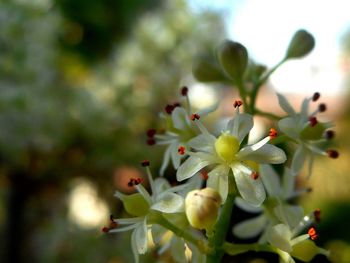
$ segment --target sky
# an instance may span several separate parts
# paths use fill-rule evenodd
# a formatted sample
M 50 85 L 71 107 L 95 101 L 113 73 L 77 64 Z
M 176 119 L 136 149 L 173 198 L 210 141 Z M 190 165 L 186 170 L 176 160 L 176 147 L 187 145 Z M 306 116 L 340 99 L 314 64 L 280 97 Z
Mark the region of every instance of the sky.
M 230 0 L 218 0 L 214 1 L 206 0 L 188 0 L 193 11 L 197 12 L 204 9 L 211 9 L 223 12 L 229 38 L 246 46 L 251 58 L 270 67 L 276 64 L 284 55 L 290 39 L 298 29 L 305 29 L 314 35 L 316 42 L 316 46 L 313 52 L 302 60 L 290 61 L 277 70 L 271 79 L 271 83 L 277 91 L 289 93 L 303 93 L 306 89 L 311 92 L 318 91 L 331 95 L 340 93 L 344 91 L 344 69 L 342 69 L 342 58 L 341 41 L 344 35 L 350 28 L 350 17 L 347 12 L 350 8 L 350 1 L 342 0 L 324 1 L 310 0 Z

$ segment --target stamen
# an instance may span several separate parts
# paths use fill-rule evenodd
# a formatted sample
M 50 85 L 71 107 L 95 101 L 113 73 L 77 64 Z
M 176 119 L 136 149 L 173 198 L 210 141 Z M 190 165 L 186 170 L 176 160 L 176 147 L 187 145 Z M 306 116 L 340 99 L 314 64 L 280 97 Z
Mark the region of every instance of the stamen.
M 316 231 L 314 227 L 311 227 L 308 231 L 308 235 L 310 236 L 311 240 L 316 240 L 318 236 Z
M 179 146 L 178 148 L 178 152 L 180 155 L 184 155 L 185 153 L 185 147 L 183 146 Z
M 156 142 L 154 138 L 148 138 L 150 139 L 146 139 L 148 140 L 146 141 L 148 145 L 152 146 L 152 144 L 153 146 Z
M 234 108 L 235 108 L 239 107 L 243 105 L 243 102 L 240 100 L 235 100 L 233 104 Z
M 140 178 L 131 178 L 127 184 L 130 188 L 131 187 L 138 185 L 142 182 L 142 179 Z
M 103 227 L 101 230 L 102 232 L 107 233 L 108 233 L 110 229 L 107 227 Z
M 334 138 L 335 134 L 336 133 L 332 130 L 327 130 L 325 134 L 325 138 L 328 140 L 330 140 Z
M 149 160 L 145 160 L 141 162 L 141 165 L 144 167 L 146 167 L 150 165 L 150 161 Z
M 254 172 L 251 173 L 251 177 L 253 180 L 257 180 L 259 177 L 260 176 L 259 173 L 254 171 Z
M 168 105 L 167 104 L 165 108 L 166 114 L 167 112 L 170 116 L 172 112 L 173 112 L 174 108 L 174 106 L 169 104 Z
M 276 129 L 275 128 L 271 128 L 269 132 L 269 136 L 271 140 L 277 137 L 278 134 Z
M 316 92 L 313 94 L 312 101 L 316 102 L 320 97 L 320 93 L 318 92 Z
M 200 172 L 200 174 L 201 178 L 206 181 L 206 179 L 207 181 L 209 177 L 207 171 L 203 170 Z
M 335 150 L 332 150 L 330 149 L 326 151 L 327 154 L 329 158 L 331 158 L 335 159 L 339 157 L 339 153 Z
M 180 107 L 182 105 L 178 102 L 177 102 L 173 104 L 174 110 L 176 107 Z
M 309 123 L 311 127 L 312 127 L 316 126 L 318 122 L 316 117 L 310 117 L 309 119 Z
M 199 120 L 200 119 L 200 115 L 196 113 L 191 115 L 191 119 L 192 121 Z
M 187 86 L 183 86 L 181 89 L 181 95 L 183 96 L 187 96 L 188 94 L 188 90 Z
M 326 104 L 322 103 L 318 106 L 319 113 L 320 112 L 324 112 L 328 109 L 327 108 Z
M 321 211 L 318 207 L 318 209 L 316 209 L 313 213 L 315 220 L 317 223 L 320 223 L 321 217 Z
M 148 129 L 147 134 L 147 135 L 149 138 L 153 138 L 155 136 L 156 132 L 156 130 L 154 129 Z

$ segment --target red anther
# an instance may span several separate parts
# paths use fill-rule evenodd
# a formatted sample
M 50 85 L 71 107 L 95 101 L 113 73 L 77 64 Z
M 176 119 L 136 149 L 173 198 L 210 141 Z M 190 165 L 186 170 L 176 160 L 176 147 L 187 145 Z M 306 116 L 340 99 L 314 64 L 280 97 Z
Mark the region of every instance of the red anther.
M 111 221 L 110 224 L 109 229 L 114 229 L 118 227 L 118 223 L 115 221 Z
M 207 171 L 203 170 L 200 172 L 200 176 L 201 176 L 203 180 L 207 180 L 209 177 Z
M 193 121 L 198 120 L 200 119 L 200 115 L 198 114 L 192 114 L 191 117 L 192 122 Z
M 148 145 L 152 146 L 153 145 L 156 143 L 155 139 L 151 138 L 148 138 L 150 139 L 146 139 L 148 140 L 146 141 Z
M 318 122 L 316 117 L 309 117 L 309 122 L 311 127 L 312 127 L 316 126 Z
M 110 229 L 107 227 L 103 227 L 101 230 L 102 232 L 107 233 L 108 233 Z
M 326 152 L 328 156 L 329 157 L 335 159 L 339 157 L 339 155 L 338 151 L 329 149 L 329 150 L 326 151 Z
M 148 129 L 147 131 L 147 135 L 149 138 L 153 138 L 156 133 L 156 130 L 152 128 L 153 129 Z
M 308 187 L 307 189 L 306 187 L 306 191 L 307 193 L 311 193 L 313 190 L 313 188 L 312 187 Z
M 127 183 L 128 187 L 131 187 L 135 185 L 135 179 L 134 178 L 130 178 L 129 182 Z
M 315 220 L 317 223 L 320 223 L 321 217 L 321 211 L 319 208 L 317 209 L 313 212 Z
M 327 140 L 330 140 L 334 138 L 335 134 L 336 133 L 332 130 L 328 130 L 325 132 L 325 136 Z
M 234 108 L 235 108 L 239 107 L 243 105 L 243 102 L 240 100 L 235 100 L 233 104 Z
M 322 103 L 321 104 L 320 103 L 318 107 L 319 111 L 320 112 L 324 112 L 328 109 L 327 108 L 326 104 Z
M 150 161 L 149 160 L 145 160 L 141 162 L 141 165 L 144 167 L 146 167 L 150 165 Z
M 275 128 L 271 128 L 269 132 L 269 136 L 271 140 L 277 137 L 278 134 L 276 129 Z
M 176 107 L 180 107 L 182 105 L 178 102 L 177 102 L 173 104 L 174 110 Z
M 140 178 L 136 178 L 134 181 L 134 185 L 137 185 L 141 183 L 142 181 L 142 179 Z
M 312 240 L 316 240 L 318 236 L 314 227 L 312 227 L 308 230 L 308 234 Z
M 187 96 L 188 94 L 188 87 L 187 86 L 183 86 L 181 89 L 181 95 L 183 96 Z
M 185 147 L 183 146 L 179 146 L 178 148 L 178 152 L 180 155 L 184 155 L 185 153 Z
M 165 110 L 167 114 L 168 112 L 169 116 L 173 111 L 175 107 L 173 105 L 167 104 L 169 105 L 166 105 Z
M 312 101 L 316 102 L 314 101 L 317 101 L 320 97 L 320 93 L 319 92 L 316 92 L 313 94 Z
M 259 177 L 260 176 L 259 173 L 254 171 L 254 172 L 251 173 L 251 177 L 253 180 L 257 180 Z

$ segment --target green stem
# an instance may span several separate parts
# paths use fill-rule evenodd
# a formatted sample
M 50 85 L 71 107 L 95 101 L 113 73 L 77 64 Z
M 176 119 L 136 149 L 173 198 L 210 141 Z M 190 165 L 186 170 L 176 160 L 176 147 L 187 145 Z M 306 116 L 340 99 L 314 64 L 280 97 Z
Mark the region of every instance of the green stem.
M 226 242 L 223 244 L 223 248 L 226 253 L 233 256 L 236 255 L 244 253 L 249 251 L 262 252 L 269 252 L 276 253 L 276 249 L 273 247 L 267 244 L 261 244 L 257 243 L 249 244 L 234 244 Z
M 263 116 L 274 120 L 279 120 L 283 117 L 274 114 L 272 113 L 266 112 L 256 109 L 254 109 L 254 113 L 257 115 Z

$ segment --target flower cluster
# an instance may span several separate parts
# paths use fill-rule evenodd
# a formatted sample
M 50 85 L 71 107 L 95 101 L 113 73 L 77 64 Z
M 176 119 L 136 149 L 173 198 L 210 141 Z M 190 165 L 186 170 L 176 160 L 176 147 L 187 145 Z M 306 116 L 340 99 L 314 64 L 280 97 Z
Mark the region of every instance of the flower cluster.
M 233 116 L 219 134 L 212 133 L 205 123 L 205 116 L 216 109 L 218 105 L 194 112 L 191 107 L 187 86 L 181 89 L 182 101 L 167 105 L 160 115 L 165 124 L 163 132 L 152 129 L 147 131 L 147 144 L 167 145 L 159 173 L 160 177 L 154 179 L 149 169 L 150 161 L 145 161 L 141 164 L 146 168 L 149 190 L 144 187 L 141 178 L 131 178 L 127 185 L 137 191 L 129 196 L 116 191 L 115 196 L 123 202 L 125 211 L 133 217 L 117 219 L 111 216 L 109 226 L 103 228 L 103 232 L 113 233 L 131 230 L 131 246 L 137 263 L 140 255 L 147 253 L 150 232 L 159 255 L 170 249 L 175 262 L 219 262 L 224 254 L 235 255 L 249 251 L 261 251 L 277 253 L 282 262 L 309 261 L 317 254 L 328 256 L 328 252 L 314 244 L 318 236 L 317 225 L 320 221 L 320 209 L 305 214 L 303 208 L 294 202 L 296 197 L 309 192 L 309 188 L 296 187 L 296 180 L 303 171 L 305 160 L 309 160 L 307 174 L 311 175 L 313 160 L 317 154 L 335 158 L 339 155 L 337 151 L 329 147 L 334 134 L 332 124 L 320 122 L 317 115 L 326 111 L 326 104 L 320 103 L 314 112 L 309 113 L 310 103 L 316 103 L 321 96 L 318 92 L 303 101 L 300 112 L 297 112 L 283 95 L 277 94 L 279 105 L 288 116 L 282 117 L 257 109 L 255 103 L 259 89 L 274 71 L 287 60 L 302 57 L 312 50 L 314 43 L 313 37 L 306 31 L 300 29 L 294 36 L 282 61 L 268 72 L 265 67 L 248 62 L 248 53 L 243 45 L 228 40 L 218 48 L 217 61 L 212 63 L 200 61 L 195 64 L 194 73 L 197 79 L 204 81 L 229 81 L 239 90 L 241 99 L 232 101 Z M 261 115 L 276 121 L 273 126 L 266 129 L 266 136 L 254 144 L 249 144 L 248 139 L 254 125 L 254 115 Z M 254 215 L 250 218 L 232 226 L 230 221 L 234 204 L 243 210 Z M 176 171 L 176 178 L 179 184 L 172 186 L 163 176 L 170 162 Z M 258 238 L 256 243 L 233 243 L 226 239 L 227 231 L 232 231 L 235 236 L 241 239 Z M 284 151 L 286 144 L 297 146 L 290 151 Z M 185 248 L 191 251 L 191 259 L 185 256 Z M 253 88 L 247 89 L 245 82 L 253 82 Z M 167 235 L 168 242 L 162 242 Z

